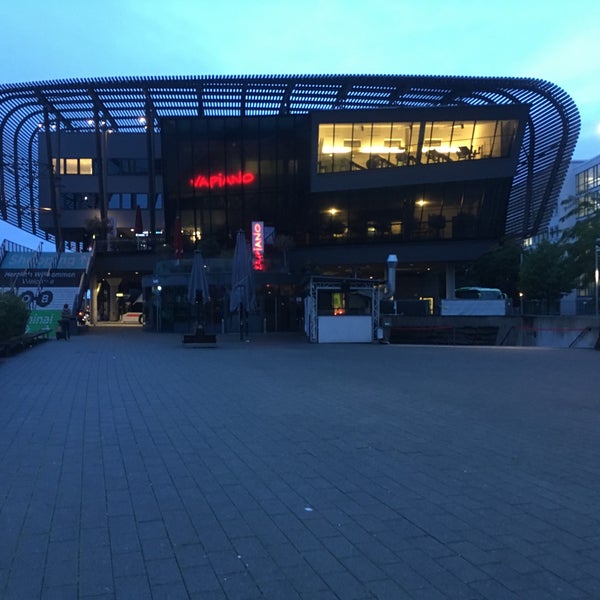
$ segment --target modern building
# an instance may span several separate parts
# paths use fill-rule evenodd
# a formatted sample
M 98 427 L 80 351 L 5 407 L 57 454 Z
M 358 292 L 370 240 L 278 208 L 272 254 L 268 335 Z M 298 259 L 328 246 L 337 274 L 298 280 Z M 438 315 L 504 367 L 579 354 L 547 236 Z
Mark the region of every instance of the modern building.
M 398 257 L 395 299 L 429 298 L 433 306 L 454 291 L 456 267 L 474 260 L 505 237 L 526 239 L 546 229 L 560 191 L 579 134 L 580 116 L 571 98 L 553 83 L 537 79 L 512 77 L 330 76 L 125 78 L 72 80 L 0 86 L 0 217 L 40 237 L 55 239 L 59 249 L 81 251 L 96 248 L 91 284 L 93 302 L 112 318 L 119 318 L 117 292 L 125 296 L 176 279 L 171 299 L 162 298 L 172 309 L 164 324 L 175 329 L 186 315 L 177 316 L 184 276 L 195 248 L 201 248 L 209 266 L 213 296 L 212 317 L 214 324 L 226 317 L 228 273 L 236 234 L 241 228 L 250 240 L 253 225 L 261 230 L 260 262 L 256 262 L 257 324 L 275 330 L 299 327 L 302 289 L 310 275 L 366 280 L 386 278 L 386 259 L 390 254 Z M 350 300 L 332 294 L 321 310 L 334 310 L 333 304 Z
M 578 222 L 597 215 L 600 208 L 600 154 L 588 160 L 575 160 L 570 163 L 557 203 L 547 228 L 536 237 L 525 240 L 525 246 L 535 246 L 542 238 L 554 242 L 559 242 L 565 230 L 573 226 Z M 596 290 L 595 284 L 583 285 L 561 298 L 559 308 L 561 315 L 578 315 L 595 314 L 596 310 L 595 304 Z

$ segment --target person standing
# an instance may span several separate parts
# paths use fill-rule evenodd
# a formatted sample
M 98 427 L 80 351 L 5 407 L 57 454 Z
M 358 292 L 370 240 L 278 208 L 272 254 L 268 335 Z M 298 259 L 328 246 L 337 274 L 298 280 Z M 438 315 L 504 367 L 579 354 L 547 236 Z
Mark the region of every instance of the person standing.
M 66 341 L 70 339 L 70 322 L 71 312 L 68 304 L 64 304 L 63 308 L 61 312 L 61 317 L 60 321 L 64 336 Z

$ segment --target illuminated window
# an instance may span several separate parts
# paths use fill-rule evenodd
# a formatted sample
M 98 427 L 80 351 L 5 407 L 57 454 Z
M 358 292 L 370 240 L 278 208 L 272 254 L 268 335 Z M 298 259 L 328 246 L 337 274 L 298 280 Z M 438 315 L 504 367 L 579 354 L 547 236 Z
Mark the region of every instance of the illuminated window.
M 70 175 L 74 175 L 79 174 L 78 168 L 79 166 L 78 159 L 67 158 L 64 162 L 65 166 L 64 169 L 64 174 Z
M 65 158 L 59 159 L 53 158 L 52 161 L 54 172 L 61 175 L 93 175 L 93 162 L 91 158 Z
M 387 168 L 396 168 L 421 164 L 425 165 L 449 162 L 459 162 L 475 159 L 506 157 L 510 155 L 515 138 L 518 124 L 518 120 L 449 121 L 403 122 L 320 123 L 318 127 L 318 173 L 349 172 Z M 418 141 L 420 131 L 423 131 L 423 140 L 420 147 Z
M 93 175 L 93 162 L 91 158 L 80 158 L 79 161 L 79 174 L 84 175 Z
M 333 314 L 337 316 L 345 314 L 345 309 L 344 296 L 341 292 L 333 292 L 331 296 Z

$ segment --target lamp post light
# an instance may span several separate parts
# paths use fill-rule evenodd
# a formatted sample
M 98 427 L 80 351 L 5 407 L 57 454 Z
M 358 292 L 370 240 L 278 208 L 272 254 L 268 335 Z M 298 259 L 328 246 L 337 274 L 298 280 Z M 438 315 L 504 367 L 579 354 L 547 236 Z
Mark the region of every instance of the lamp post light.
M 594 250 L 595 268 L 594 272 L 595 286 L 595 315 L 597 319 L 599 316 L 599 287 L 600 283 L 599 264 L 600 243 L 600 239 L 596 239 Z
M 519 299 L 520 315 L 522 317 L 524 313 L 524 294 L 523 292 L 519 292 L 518 295 L 519 295 Z

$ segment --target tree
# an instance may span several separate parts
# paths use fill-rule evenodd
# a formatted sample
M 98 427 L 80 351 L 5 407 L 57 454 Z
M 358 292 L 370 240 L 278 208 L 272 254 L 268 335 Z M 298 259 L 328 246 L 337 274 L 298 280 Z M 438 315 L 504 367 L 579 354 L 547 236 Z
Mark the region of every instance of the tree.
M 535 247 L 524 253 L 519 276 L 519 288 L 527 298 L 532 299 L 542 300 L 550 304 L 558 300 L 565 294 L 571 291 L 577 282 L 577 273 L 574 272 L 564 245 L 543 240 Z
M 4 340 L 13 337 L 22 335 L 25 331 L 30 312 L 26 305 L 21 298 L 11 293 L 0 293 L 0 340 Z
M 521 247 L 519 243 L 510 240 L 490 250 L 480 257 L 470 268 L 467 275 L 469 285 L 500 289 L 510 297 L 516 298 L 518 294 L 517 286 L 518 282 L 521 253 Z
M 600 235 L 600 202 L 595 197 L 588 197 L 580 198 L 571 196 L 562 203 L 568 209 L 562 220 L 577 219 L 571 227 L 565 228 L 560 241 L 565 246 L 571 268 L 579 277 L 579 282 L 582 287 L 586 287 L 595 282 L 595 247 L 599 245 Z

